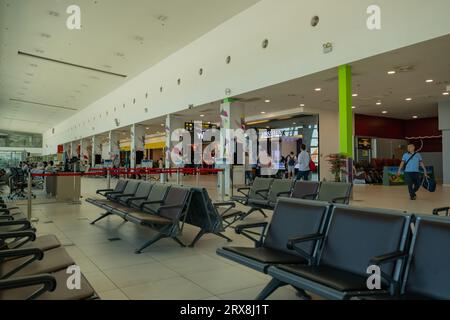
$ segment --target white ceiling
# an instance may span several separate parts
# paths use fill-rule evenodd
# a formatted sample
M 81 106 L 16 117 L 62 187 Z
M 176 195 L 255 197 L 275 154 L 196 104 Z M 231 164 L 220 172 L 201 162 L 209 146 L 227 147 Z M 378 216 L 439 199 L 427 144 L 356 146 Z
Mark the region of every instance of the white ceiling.
M 126 0 L 80 0 L 76 2 L 81 8 L 82 29 L 72 31 L 66 28 L 66 8 L 75 3 L 70 0 L 0 0 L 0 113 L 0 128 L 28 132 L 43 132 L 116 88 L 129 79 L 185 46 L 233 16 L 254 4 L 260 0 Z M 18 51 L 128 76 L 126 78 L 60 64 L 19 55 Z M 66 109 L 14 101 L 9 99 L 18 99 L 67 108 Z
M 438 102 L 450 99 L 450 97 L 442 95 L 450 84 L 450 35 L 352 63 L 353 70 L 353 92 L 359 95 L 353 98 L 354 112 L 360 114 L 383 116 L 402 119 L 409 119 L 415 116 L 422 118 L 437 116 L 437 106 Z M 238 96 L 241 100 L 245 101 L 246 111 L 246 116 L 255 116 L 264 112 L 272 112 L 295 108 L 304 103 L 308 110 L 321 109 L 338 110 L 338 95 L 337 68 L 325 71 Z M 408 66 L 409 71 L 405 72 L 400 71 L 393 75 L 387 75 L 388 71 L 401 69 Z M 434 83 L 426 83 L 426 79 L 433 79 Z M 321 92 L 316 92 L 314 88 L 322 88 Z M 264 103 L 267 98 L 271 103 Z M 376 105 L 380 100 L 382 105 Z M 388 114 L 381 113 L 388 110 Z M 412 97 L 411 101 L 405 100 Z

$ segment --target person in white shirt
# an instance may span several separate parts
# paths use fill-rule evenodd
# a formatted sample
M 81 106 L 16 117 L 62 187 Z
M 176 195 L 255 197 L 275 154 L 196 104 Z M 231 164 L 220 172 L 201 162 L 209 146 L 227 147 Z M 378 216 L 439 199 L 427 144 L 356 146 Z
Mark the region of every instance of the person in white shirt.
M 297 175 L 297 180 L 302 180 L 307 181 L 309 180 L 310 170 L 310 163 L 311 159 L 309 154 L 306 150 L 306 145 L 302 143 L 300 155 L 299 153 L 298 158 L 299 171 Z

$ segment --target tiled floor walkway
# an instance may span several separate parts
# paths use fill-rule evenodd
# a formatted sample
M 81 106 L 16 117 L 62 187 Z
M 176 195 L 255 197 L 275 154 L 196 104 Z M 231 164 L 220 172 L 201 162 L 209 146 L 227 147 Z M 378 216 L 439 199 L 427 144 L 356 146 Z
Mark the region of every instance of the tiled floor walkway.
M 56 235 L 64 245 L 98 293 L 104 299 L 253 299 L 270 279 L 264 275 L 217 256 L 215 252 L 218 247 L 228 245 L 224 240 L 213 235 L 207 235 L 193 248 L 182 248 L 170 239 L 163 240 L 149 248 L 141 255 L 135 255 L 133 250 L 152 236 L 152 231 L 131 223 L 126 223 L 120 218 L 112 216 L 93 226 L 88 223 L 97 217 L 103 211 L 83 201 L 80 205 L 62 203 L 40 204 L 33 205 L 33 215 L 39 218 L 37 229 L 40 234 L 52 233 Z M 440 188 L 436 194 L 421 192 L 416 202 L 412 202 L 408 199 L 405 187 L 355 186 L 354 199 L 353 204 L 358 205 L 399 209 L 422 213 L 431 213 L 433 208 L 450 204 L 450 188 Z M 104 188 L 106 184 L 105 180 L 84 178 L 82 182 L 83 194 L 84 198 L 95 194 L 96 189 Z M 271 299 L 298 299 L 293 289 L 285 287 L 273 294 Z M 210 192 L 212 198 L 217 198 L 215 177 L 202 177 L 200 181 Z M 225 234 L 234 240 L 232 245 L 252 246 L 250 241 L 236 234 L 231 228 Z M 186 243 L 190 242 L 198 231 L 195 227 L 186 226 L 182 238 Z M 262 216 L 256 212 L 248 221 L 260 221 Z M 113 237 L 121 240 L 110 241 Z

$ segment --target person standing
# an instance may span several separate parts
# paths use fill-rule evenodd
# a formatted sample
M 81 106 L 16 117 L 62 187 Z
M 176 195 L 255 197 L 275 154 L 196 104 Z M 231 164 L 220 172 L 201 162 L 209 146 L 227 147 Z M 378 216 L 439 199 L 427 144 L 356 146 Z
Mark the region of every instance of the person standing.
M 293 178 L 295 171 L 296 158 L 295 157 L 294 152 L 292 152 L 286 157 L 286 161 L 288 170 L 288 179 L 289 179 Z
M 407 148 L 408 152 L 403 155 L 402 161 L 396 176 L 400 176 L 403 168 L 405 168 L 404 172 L 405 180 L 406 184 L 407 184 L 410 197 L 411 200 L 416 200 L 417 198 L 416 193 L 419 189 L 421 185 L 421 177 L 419 171 L 419 167 L 422 167 L 425 177 L 429 177 L 428 176 L 422 157 L 419 153 L 415 151 L 415 144 L 409 144 Z
M 297 176 L 297 180 L 302 180 L 307 181 L 309 180 L 310 170 L 310 164 L 311 158 L 309 154 L 306 150 L 306 145 L 302 143 L 301 147 L 301 151 L 298 157 L 299 171 Z

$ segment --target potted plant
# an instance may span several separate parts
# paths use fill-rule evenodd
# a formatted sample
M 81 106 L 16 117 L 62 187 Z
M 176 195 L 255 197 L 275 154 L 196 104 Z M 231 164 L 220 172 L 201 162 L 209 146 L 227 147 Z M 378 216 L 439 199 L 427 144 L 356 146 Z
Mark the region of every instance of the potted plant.
M 330 173 L 334 175 L 335 179 L 335 182 L 341 182 L 342 180 L 342 175 L 347 174 L 346 167 L 347 155 L 340 153 L 336 153 L 338 154 L 331 154 L 326 157 L 326 159 L 330 165 Z

